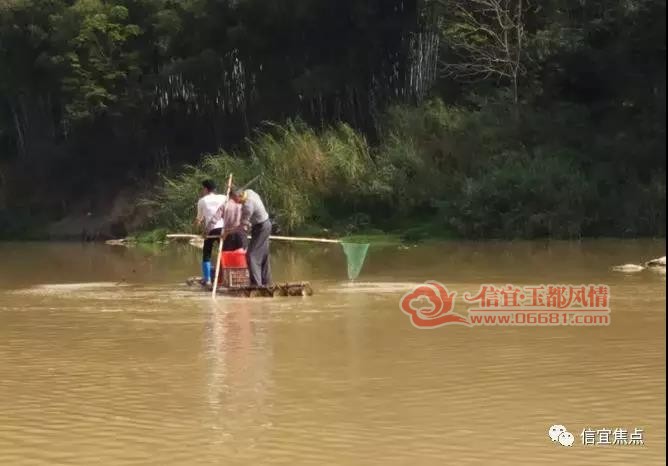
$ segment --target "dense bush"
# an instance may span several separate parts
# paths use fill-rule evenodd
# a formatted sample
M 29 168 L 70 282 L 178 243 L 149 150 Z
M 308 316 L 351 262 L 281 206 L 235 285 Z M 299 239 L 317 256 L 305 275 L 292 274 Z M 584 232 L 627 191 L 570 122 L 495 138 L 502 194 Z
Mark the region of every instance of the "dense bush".
M 472 237 L 611 236 L 663 235 L 665 231 L 665 143 L 666 113 L 665 0 L 517 1 L 493 2 L 396 0 L 205 0 L 178 2 L 159 0 L 0 0 L 0 236 L 25 237 L 27 231 L 45 231 L 49 223 L 84 215 L 119 216 L 111 207 L 121 192 L 138 190 L 161 173 L 168 175 L 148 201 L 156 214 L 150 227 L 189 228 L 201 178 L 214 177 L 223 186 L 229 171 L 242 183 L 263 172 L 265 176 L 255 185 L 288 231 L 318 231 L 323 227 L 348 233 L 377 228 L 397 230 L 409 238 L 456 233 Z
M 503 156 L 477 178 L 468 178 L 462 191 L 451 201 L 443 201 L 443 213 L 448 217 L 447 221 L 460 235 L 473 238 L 554 237 L 571 238 L 581 236 L 587 227 L 585 207 L 588 199 L 592 197 L 591 187 L 581 171 L 566 160 L 550 155 L 542 157 L 531 157 L 524 153 L 510 153 Z
M 251 187 L 260 192 L 272 213 L 286 231 L 294 231 L 309 224 L 331 226 L 333 222 L 342 220 L 342 213 L 347 212 L 353 223 L 365 223 L 365 215 L 355 215 L 358 206 L 368 199 L 383 203 L 392 191 L 389 175 L 385 178 L 372 159 L 368 145 L 364 138 L 347 126 L 343 124 L 318 134 L 301 123 L 291 123 L 284 126 L 273 125 L 260 132 L 248 144 L 245 153 L 231 155 L 226 153 L 206 157 L 200 165 L 186 167 L 182 174 L 174 178 L 165 177 L 162 186 L 146 202 L 155 208 L 154 224 L 180 230 L 188 229 L 194 215 L 194 206 L 204 178 L 214 178 L 222 188 L 231 172 L 237 185 L 242 185 L 256 176 L 262 175 Z
M 518 127 L 508 116 L 507 110 L 493 105 L 478 110 L 447 106 L 435 99 L 420 107 L 393 107 L 386 115 L 380 144 L 372 148 L 356 131 L 343 124 L 318 132 L 300 123 L 269 126 L 249 142 L 245 151 L 235 154 L 223 153 L 206 157 L 200 165 L 188 167 L 179 177 L 167 178 L 150 202 L 156 209 L 155 224 L 181 230 L 190 226 L 201 180 L 210 176 L 222 185 L 230 172 L 242 184 L 261 172 L 262 176 L 253 187 L 261 193 L 286 232 L 311 231 L 327 227 L 343 234 L 370 229 L 398 230 L 411 237 L 455 235 L 474 238 L 535 238 L 539 237 L 572 238 L 612 234 L 620 236 L 665 234 L 665 178 L 658 174 L 645 183 L 635 174 L 606 171 L 606 161 L 611 157 L 606 141 L 583 148 L 581 141 L 592 128 L 585 115 L 575 115 L 573 106 L 555 109 L 549 114 L 532 115 Z

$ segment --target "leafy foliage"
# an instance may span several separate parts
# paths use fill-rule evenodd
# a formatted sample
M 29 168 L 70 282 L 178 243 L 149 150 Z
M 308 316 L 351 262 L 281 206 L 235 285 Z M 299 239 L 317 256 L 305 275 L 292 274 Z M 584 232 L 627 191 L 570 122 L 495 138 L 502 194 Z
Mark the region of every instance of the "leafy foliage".
M 364 228 L 408 228 L 416 222 L 477 237 L 496 236 L 665 235 L 665 0 L 548 0 L 534 3 L 521 0 L 199 0 L 3 0 L 0 6 L 0 218 L 11 219 L 16 211 L 55 219 L 107 196 L 125 186 L 149 182 L 162 172 L 155 223 L 176 228 L 189 218 L 200 177 L 225 177 L 230 170 L 241 180 L 265 173 L 258 185 L 289 230 L 318 225 L 352 231 Z M 17 229 L 14 221 L 4 221 L 6 231 Z
M 203 180 L 213 176 L 222 186 L 231 172 L 237 185 L 243 185 L 257 175 L 262 175 L 251 187 L 263 194 L 265 201 L 286 231 L 294 231 L 311 222 L 326 226 L 331 223 L 333 214 L 353 210 L 358 201 L 365 198 L 381 199 L 393 189 L 379 178 L 375 164 L 370 155 L 369 147 L 364 138 L 346 125 L 339 125 L 320 134 L 301 123 L 289 123 L 284 126 L 273 125 L 265 130 L 257 132 L 256 137 L 249 142 L 244 153 L 231 155 L 226 153 L 205 157 L 201 164 L 187 167 L 177 178 L 166 178 L 155 196 L 144 201 L 155 209 L 154 223 L 186 232 L 194 217 L 194 206 Z

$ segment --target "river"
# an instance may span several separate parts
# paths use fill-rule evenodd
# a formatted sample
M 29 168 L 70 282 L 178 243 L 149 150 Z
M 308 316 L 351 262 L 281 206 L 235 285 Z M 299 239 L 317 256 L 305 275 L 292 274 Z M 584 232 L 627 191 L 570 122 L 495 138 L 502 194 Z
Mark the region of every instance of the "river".
M 312 297 L 266 298 L 217 298 L 186 287 L 184 279 L 199 272 L 199 251 L 187 245 L 161 248 L 126 248 L 98 244 L 0 243 L 0 464 L 7 465 L 381 465 L 388 466 L 560 464 L 587 465 L 665 464 L 666 275 L 651 271 L 629 274 L 613 272 L 611 266 L 665 256 L 665 241 L 598 240 L 578 242 L 455 242 L 406 248 L 372 248 L 358 281 L 347 282 L 344 256 L 338 245 L 274 245 L 273 266 L 275 280 L 310 280 L 315 293 Z M 418 330 L 399 308 L 400 297 L 424 280 L 437 280 L 459 295 L 477 291 L 482 284 L 604 284 L 610 286 L 610 324 L 603 326 L 447 326 Z M 584 445 L 580 434 L 585 430 L 642 429 L 644 445 Z M 549 440 L 548 427 L 563 424 L 576 438 L 570 449 Z

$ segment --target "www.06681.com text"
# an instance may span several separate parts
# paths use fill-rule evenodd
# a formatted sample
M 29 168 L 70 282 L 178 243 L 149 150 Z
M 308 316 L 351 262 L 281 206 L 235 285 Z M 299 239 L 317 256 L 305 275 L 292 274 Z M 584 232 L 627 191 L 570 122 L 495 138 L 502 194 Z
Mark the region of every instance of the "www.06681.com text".
M 408 316 L 415 327 L 425 329 L 435 328 L 452 324 L 472 327 L 477 326 L 602 326 L 610 325 L 610 287 L 601 284 L 575 285 L 549 284 L 528 286 L 519 286 L 508 284 L 504 286 L 484 285 L 474 294 L 464 293 L 461 300 L 469 307 L 463 312 L 458 312 L 455 308 L 457 292 L 451 292 L 441 283 L 434 281 L 427 281 L 404 295 L 400 301 L 400 309 Z
M 566 311 L 544 310 L 537 311 L 527 310 L 520 310 L 510 311 L 506 309 L 495 312 L 489 309 L 481 310 L 469 309 L 469 321 L 472 326 L 488 326 L 492 325 L 505 326 L 558 326 L 562 325 L 581 326 L 602 326 L 610 324 L 610 315 L 609 311 L 602 312 L 580 311 Z

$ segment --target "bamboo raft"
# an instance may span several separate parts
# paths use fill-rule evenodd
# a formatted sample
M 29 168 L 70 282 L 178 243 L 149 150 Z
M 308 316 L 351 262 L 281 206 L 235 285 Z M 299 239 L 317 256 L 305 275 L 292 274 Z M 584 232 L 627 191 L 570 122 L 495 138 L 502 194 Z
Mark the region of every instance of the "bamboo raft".
M 287 283 L 279 283 L 268 286 L 246 286 L 230 287 L 218 286 L 217 291 L 221 296 L 240 297 L 270 297 L 293 296 L 311 296 L 313 291 L 309 282 L 291 282 Z M 190 286 L 196 286 L 200 288 L 204 291 L 212 291 L 212 286 L 206 286 L 201 284 L 201 277 L 191 277 L 185 282 Z

